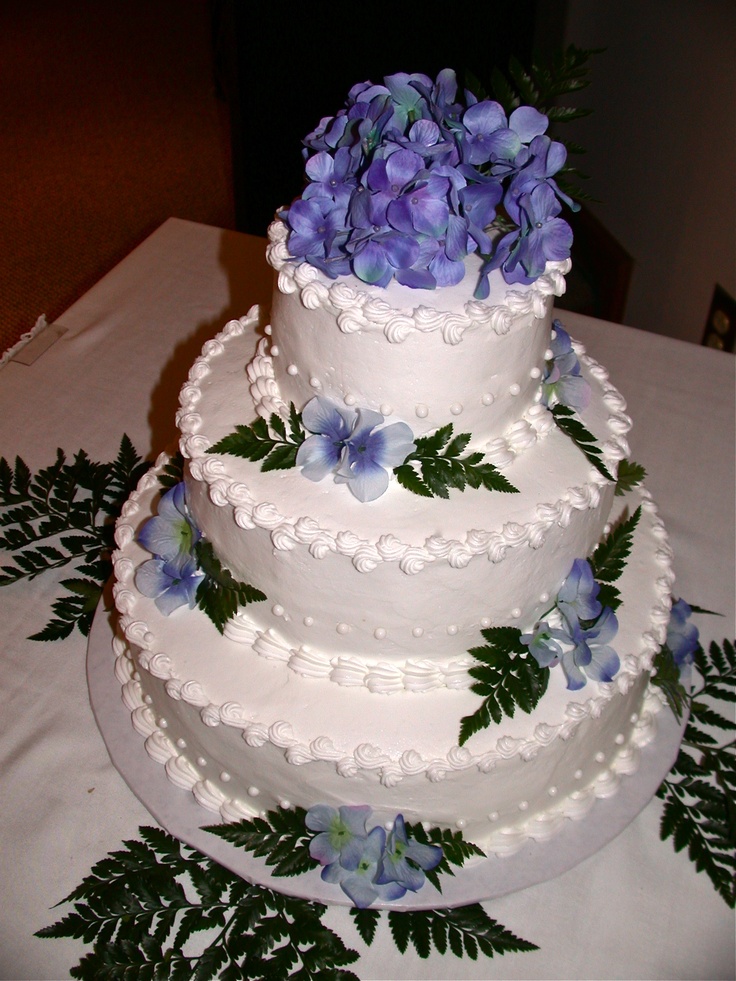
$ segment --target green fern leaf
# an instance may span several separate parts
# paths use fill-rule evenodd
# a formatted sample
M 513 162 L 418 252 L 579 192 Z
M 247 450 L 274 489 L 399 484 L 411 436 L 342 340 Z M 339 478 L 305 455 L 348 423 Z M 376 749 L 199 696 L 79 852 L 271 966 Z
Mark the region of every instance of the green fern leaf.
M 362 939 L 367 946 L 371 946 L 375 937 L 381 914 L 378 910 L 369 908 L 363 909 L 359 909 L 355 907 L 351 907 L 350 913 L 357 930 Z
M 536 706 L 547 688 L 549 673 L 547 669 L 542 669 L 520 641 L 521 633 L 518 628 L 500 627 L 482 631 L 483 635 L 489 644 L 483 648 L 474 648 L 469 651 L 479 663 L 471 668 L 469 673 L 476 680 L 470 689 L 485 699 L 474 713 L 461 719 L 459 741 L 461 746 L 474 734 L 494 722 L 500 723 L 504 715 L 512 717 L 517 707 L 528 714 Z
M 506 493 L 518 493 L 517 489 L 491 463 L 483 463 L 483 454 L 475 452 L 464 457 L 460 456 L 467 446 L 472 434 L 464 433 L 453 436 L 453 424 L 448 424 L 429 435 L 415 440 L 416 450 L 394 472 L 400 484 L 409 490 L 421 496 L 448 499 L 450 488 L 462 491 L 468 486 L 474 489 L 484 488 L 490 491 L 498 491 Z M 421 476 L 415 471 L 414 464 L 418 465 Z
M 276 414 L 272 414 L 268 423 L 260 416 L 250 425 L 238 425 L 233 433 L 229 434 L 208 449 L 208 453 L 219 453 L 233 455 L 255 462 L 263 461 L 262 471 L 272 471 L 295 467 L 296 455 L 299 447 L 306 437 L 299 415 L 292 404 L 290 409 L 288 434 L 285 421 Z
M 609 481 L 614 480 L 602 461 L 602 452 L 596 441 L 595 436 L 589 432 L 579 419 L 575 418 L 573 411 L 564 405 L 556 405 L 552 410 L 552 415 L 557 425 L 575 444 L 583 453 L 590 463 Z
M 644 467 L 627 459 L 619 461 L 615 492 L 615 496 L 621 496 L 641 484 L 646 477 L 646 471 Z
M 205 577 L 198 587 L 196 596 L 197 604 L 210 618 L 221 634 L 226 624 L 237 612 L 239 608 L 253 602 L 265 601 L 266 595 L 255 587 L 235 579 L 228 569 L 221 565 L 210 543 L 201 539 L 194 548 L 199 569 Z
M 695 661 L 703 677 L 701 686 L 688 697 L 690 716 L 677 759 L 656 794 L 664 803 L 659 831 L 663 841 L 670 838 L 676 851 L 687 849 L 688 855 L 698 871 L 705 872 L 724 901 L 732 908 L 736 907 L 736 759 L 736 739 L 720 744 L 716 732 L 731 733 L 736 729 L 736 723 L 722 715 L 710 702 L 721 700 L 730 703 L 731 687 L 721 687 L 721 683 L 731 681 L 733 645 L 728 639 L 721 645 L 713 642 L 706 653 L 701 646 L 695 651 Z M 665 646 L 663 656 L 672 658 Z
M 269 811 L 265 816 L 222 825 L 207 826 L 205 830 L 256 856 L 265 858 L 267 865 L 273 868 L 273 874 L 277 876 L 294 876 L 314 869 L 315 865 L 308 848 L 310 837 L 305 824 L 306 810 L 296 806 L 294 809 L 282 809 Z
M 610 583 L 616 581 L 622 574 L 633 543 L 633 534 L 638 524 L 641 514 L 641 505 L 629 518 L 619 522 L 606 538 L 596 549 L 590 561 L 594 577 L 599 583 Z

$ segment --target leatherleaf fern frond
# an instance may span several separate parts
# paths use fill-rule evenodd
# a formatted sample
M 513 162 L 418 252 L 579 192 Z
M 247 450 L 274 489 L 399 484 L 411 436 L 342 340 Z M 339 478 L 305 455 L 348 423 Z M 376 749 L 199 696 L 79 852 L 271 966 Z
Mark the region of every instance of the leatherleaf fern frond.
M 246 881 L 208 857 L 158 828 L 140 827 L 140 840 L 131 840 L 99 862 L 64 901 L 75 908 L 52 925 L 39 931 L 36 936 L 49 939 L 76 938 L 92 948 L 70 972 L 73 978 L 89 979 L 123 977 L 170 979 L 294 979 L 300 981 L 359 981 L 347 967 L 358 960 L 358 953 L 346 946 L 340 936 L 322 922 L 327 907 L 315 902 L 292 898 Z M 371 909 L 351 910 L 355 926 L 368 947 L 374 942 L 381 921 L 386 923 L 401 954 L 412 944 L 422 958 L 450 951 L 459 957 L 491 956 L 538 949 L 489 917 L 480 904 L 465 907 L 415 912 L 388 912 Z M 273 856 L 276 849 L 298 844 L 304 834 L 303 809 L 270 813 L 264 818 L 208 829 L 256 854 Z M 429 840 L 435 842 L 438 835 L 456 863 L 467 850 L 454 833 L 429 832 Z
M 507 626 L 481 630 L 482 635 L 487 642 L 486 646 L 474 648 L 468 652 L 480 662 L 469 669 L 469 673 L 475 680 L 470 689 L 483 697 L 483 701 L 475 712 L 461 719 L 459 741 L 461 747 L 475 733 L 489 726 L 491 722 L 500 723 L 504 715 L 512 717 L 517 707 L 527 713 L 532 711 L 546 691 L 550 671 L 541 667 L 521 641 L 521 630 Z
M 712 642 L 707 651 L 700 645 L 695 652 L 695 666 L 700 677 L 699 686 L 687 698 L 690 712 L 679 754 L 672 769 L 657 791 L 657 795 L 664 803 L 660 829 L 661 840 L 671 838 L 676 851 L 686 849 L 697 870 L 706 873 L 717 891 L 731 909 L 736 907 L 736 740 L 732 706 L 736 701 L 736 651 L 733 642 L 724 639 L 721 645 Z
M 0 549 L 11 554 L 12 564 L 5 564 L 0 571 L 0 586 L 7 586 L 70 566 L 75 575 L 60 580 L 66 594 L 54 602 L 52 608 L 55 615 L 44 628 L 29 639 L 48 641 L 63 639 L 77 627 L 84 635 L 88 635 L 104 584 L 112 572 L 111 555 L 114 545 L 114 520 L 119 514 L 123 504 L 150 464 L 141 460 L 127 435 L 123 435 L 117 457 L 110 462 L 95 462 L 81 449 L 69 460 L 63 450 L 58 449 L 53 463 L 34 474 L 21 458 L 17 457 L 13 466 L 4 458 L 0 458 Z
M 415 440 L 416 449 L 394 472 L 399 483 L 407 489 L 420 496 L 448 498 L 451 487 L 463 491 L 467 487 L 507 493 L 518 493 L 517 489 L 491 464 L 484 461 L 484 453 L 476 452 L 461 456 L 471 438 L 471 434 L 465 433 L 453 436 L 453 425 L 448 424 L 429 436 L 420 437 Z
M 233 433 L 229 434 L 208 449 L 207 453 L 220 453 L 233 455 L 255 462 L 260 462 L 262 471 L 288 469 L 296 466 L 296 453 L 306 437 L 299 413 L 291 403 L 288 424 L 278 414 L 273 413 L 267 421 L 259 417 L 251 425 L 238 425 Z

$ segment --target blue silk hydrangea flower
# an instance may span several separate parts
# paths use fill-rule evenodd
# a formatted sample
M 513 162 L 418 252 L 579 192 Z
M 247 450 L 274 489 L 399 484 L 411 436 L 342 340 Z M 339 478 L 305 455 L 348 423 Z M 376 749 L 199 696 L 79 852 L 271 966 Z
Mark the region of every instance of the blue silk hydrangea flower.
M 612 609 L 606 607 L 592 626 L 584 628 L 579 622 L 570 625 L 570 635 L 574 646 L 564 649 L 560 661 L 568 682 L 567 686 L 569 690 L 578 690 L 586 685 L 586 676 L 598 682 L 611 682 L 621 666 L 617 652 L 608 643 L 616 635 L 618 628 L 618 621 Z
M 602 611 L 601 605 L 597 598 L 600 588 L 599 584 L 595 581 L 590 563 L 586 560 L 576 559 L 569 573 L 558 592 L 556 605 L 569 626 L 573 626 L 581 620 L 589 621 L 596 619 Z
M 186 485 L 181 481 L 162 496 L 158 505 L 157 514 L 146 522 L 139 532 L 137 537 L 140 544 L 159 558 L 173 559 L 182 554 L 189 554 L 201 536 L 192 519 L 188 509 Z
M 571 643 L 571 638 L 569 632 L 551 626 L 544 620 L 537 623 L 533 631 L 521 635 L 520 641 L 529 648 L 530 653 L 542 668 L 551 667 L 557 664 L 562 656 L 563 650 L 562 643 Z
M 360 852 L 355 862 L 348 867 L 337 861 L 324 867 L 321 876 L 324 881 L 338 884 L 357 908 L 367 908 L 377 899 L 388 901 L 401 898 L 407 891 L 396 882 L 379 883 L 377 879 L 378 871 L 385 848 L 386 836 L 384 829 L 377 825 L 360 843 Z
M 204 578 L 203 574 L 199 573 L 195 559 L 190 555 L 183 553 L 168 559 L 156 558 L 144 562 L 136 571 L 135 584 L 143 595 L 153 599 L 161 613 L 168 616 L 178 608 L 186 605 L 191 609 L 195 608 L 197 588 Z
M 578 690 L 586 684 L 586 678 L 601 682 L 611 682 L 620 668 L 620 659 L 610 643 L 618 631 L 618 621 L 611 607 L 603 607 L 598 598 L 600 587 L 594 578 L 592 568 L 587 560 L 578 559 L 560 588 L 553 609 L 547 614 L 553 625 L 546 619 L 539 621 L 532 632 L 521 635 L 520 640 L 542 668 L 553 667 L 559 663 L 566 677 L 568 690 Z
M 581 368 L 579 360 L 573 349 L 570 337 L 558 319 L 553 321 L 554 335 L 551 340 L 550 347 L 552 358 L 546 362 L 546 372 L 542 382 L 542 402 L 550 408 L 555 404 L 561 404 L 577 411 L 584 410 L 589 405 L 591 392 L 589 384 L 581 374 Z
M 315 805 L 307 812 L 305 823 L 307 828 L 318 833 L 311 841 L 309 846 L 310 856 L 324 866 L 343 861 L 347 866 L 354 867 L 362 851 L 362 844 L 368 834 L 366 824 L 372 813 L 371 807 L 364 805 L 342 806 L 337 809 L 327 805 Z
M 336 483 L 346 483 L 354 496 L 362 502 L 373 501 L 382 495 L 388 487 L 389 477 L 388 471 L 402 464 L 416 447 L 410 427 L 401 422 L 383 427 L 384 418 L 380 413 L 366 409 L 340 408 L 324 397 L 316 396 L 303 408 L 302 425 L 311 434 L 297 450 L 296 465 L 302 467 L 302 474 L 312 481 L 319 481 L 331 473 Z
M 546 135 L 549 119 L 533 107 L 519 106 L 508 117 L 499 102 L 478 99 L 469 91 L 460 96 L 454 71 L 444 69 L 433 83 L 427 75 L 400 73 L 383 78 L 383 83 L 362 82 L 352 87 L 345 106 L 333 117 L 325 117 L 304 140 L 307 186 L 301 198 L 280 213 L 289 231 L 288 244 L 290 258 L 309 262 L 333 278 L 350 272 L 366 283 L 385 287 L 392 278 L 411 288 L 431 289 L 460 282 L 465 274 L 464 258 L 476 252 L 484 259 L 475 298 L 487 298 L 489 272 L 499 268 L 507 283 L 531 283 L 543 273 L 547 261 L 568 258 L 572 236 L 569 226 L 559 215 L 562 204 L 578 209 L 554 180 L 566 161 L 566 148 Z M 499 226 L 508 233 L 494 239 L 487 230 Z
M 383 827 L 377 826 L 368 831 L 367 824 L 373 810 L 368 806 L 343 805 L 336 809 L 328 805 L 314 805 L 306 814 L 305 823 L 308 830 L 318 832 L 309 844 L 310 856 L 323 866 L 321 876 L 324 881 L 338 884 L 356 907 L 367 908 L 377 899 L 385 902 L 401 898 L 408 890 L 417 891 L 425 882 L 425 872 L 437 867 L 444 855 L 441 847 L 419 843 L 408 837 L 402 815 L 397 815 L 388 837 Z
M 673 656 L 674 660 L 681 672 L 685 672 L 694 661 L 694 653 L 699 643 L 699 630 L 689 619 L 692 614 L 692 609 L 683 599 L 679 599 L 672 604 L 670 619 L 667 627 L 666 644 Z
M 189 512 L 186 487 L 183 482 L 179 482 L 162 496 L 158 505 L 158 513 L 147 521 L 140 530 L 137 537 L 140 544 L 154 555 L 153 559 L 147 560 L 136 570 L 135 581 L 138 588 L 143 595 L 154 600 L 158 609 L 167 616 L 180 607 L 186 605 L 190 608 L 195 607 L 197 588 L 204 577 L 198 570 L 194 554 L 195 547 L 201 536 Z
M 425 872 L 435 868 L 443 859 L 443 850 L 438 846 L 424 844 L 408 839 L 403 815 L 398 814 L 395 819 L 393 826 L 387 838 L 385 848 L 381 858 L 376 880 L 377 885 L 397 884 L 401 889 L 402 897 L 407 890 L 417 892 L 425 882 Z

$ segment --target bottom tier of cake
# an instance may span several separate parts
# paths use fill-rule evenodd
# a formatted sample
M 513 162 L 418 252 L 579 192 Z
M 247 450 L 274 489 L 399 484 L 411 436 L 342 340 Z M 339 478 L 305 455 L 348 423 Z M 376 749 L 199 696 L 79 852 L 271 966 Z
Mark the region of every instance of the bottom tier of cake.
M 369 804 L 378 819 L 391 821 L 398 812 L 408 821 L 462 829 L 465 837 L 490 853 L 511 853 L 529 838 L 550 838 L 566 819 L 582 817 L 596 798 L 614 795 L 622 777 L 637 770 L 639 748 L 653 739 L 661 698 L 648 682 L 652 660 L 664 640 L 672 590 L 671 555 L 664 528 L 646 491 L 623 507 L 643 506 L 624 574 L 618 583 L 622 599 L 615 642 L 622 667 L 611 684 L 588 683 L 577 692 L 569 691 L 561 668 L 551 669 L 548 689 L 531 714 L 520 711 L 474 734 L 463 747 L 459 745 L 460 719 L 476 710 L 481 700 L 461 678 L 455 687 L 380 693 L 294 672 L 283 660 L 268 657 L 268 644 L 244 644 L 220 635 L 207 617 L 197 609 L 180 608 L 167 618 L 135 588 L 135 569 L 150 556 L 135 540 L 135 532 L 154 510 L 161 484 L 152 470 L 126 505 L 117 532 L 115 600 L 121 628 L 115 669 L 135 728 L 144 736 L 147 753 L 165 767 L 169 779 L 227 822 L 288 806 Z

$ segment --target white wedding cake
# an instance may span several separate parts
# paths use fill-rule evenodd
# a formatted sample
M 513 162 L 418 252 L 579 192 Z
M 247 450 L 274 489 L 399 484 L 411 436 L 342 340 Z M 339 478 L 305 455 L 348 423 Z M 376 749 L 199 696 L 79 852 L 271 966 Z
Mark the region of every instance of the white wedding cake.
M 254 309 L 206 343 L 181 391 L 179 415 L 184 482 L 167 491 L 172 466 L 165 457 L 143 479 L 117 522 L 114 593 L 121 626 L 116 669 L 136 728 L 171 780 L 228 821 L 289 807 L 369 805 L 380 821 L 405 820 L 457 829 L 487 852 L 508 853 L 530 838 L 549 838 L 567 818 L 582 816 L 596 797 L 608 797 L 637 766 L 639 748 L 652 738 L 660 699 L 649 686 L 651 664 L 665 637 L 673 579 L 667 536 L 647 492 L 637 488 L 615 497 L 617 474 L 628 458 L 626 405 L 602 368 L 551 319 L 570 264 L 558 242 L 530 242 L 544 222 L 558 222 L 556 204 L 541 215 L 537 187 L 550 190 L 553 147 L 532 114 L 489 123 L 489 110 L 457 113 L 450 89 L 418 76 L 394 76 L 383 85 L 354 90 L 348 112 L 375 126 L 385 117 L 361 107 L 399 105 L 396 78 L 434 112 L 395 129 L 380 164 L 360 171 L 340 149 L 356 145 L 339 113 L 313 133 L 312 193 L 283 213 L 270 228 L 267 256 L 276 273 L 271 314 Z M 514 209 L 528 208 L 516 239 L 485 240 L 468 217 L 477 201 L 463 190 L 492 183 L 494 169 L 517 180 Z M 437 120 L 466 120 L 454 153 L 436 150 L 447 135 Z M 477 155 L 479 135 L 500 146 L 483 181 Z M 211 615 L 223 593 L 238 597 L 226 616 Z M 458 252 L 454 202 L 466 232 Z M 620 527 L 626 530 L 623 558 L 616 554 Z M 363 235 L 368 214 L 377 238 Z M 174 524 L 180 537 L 167 553 Z M 345 234 L 346 211 L 356 219 Z

